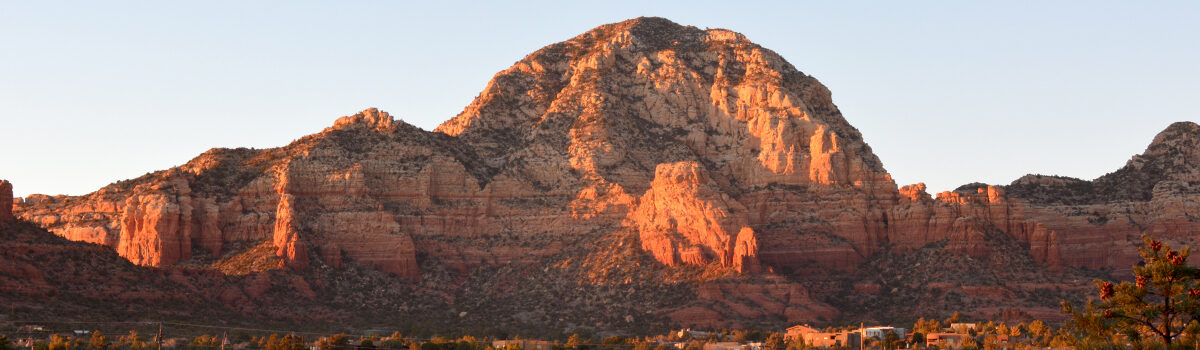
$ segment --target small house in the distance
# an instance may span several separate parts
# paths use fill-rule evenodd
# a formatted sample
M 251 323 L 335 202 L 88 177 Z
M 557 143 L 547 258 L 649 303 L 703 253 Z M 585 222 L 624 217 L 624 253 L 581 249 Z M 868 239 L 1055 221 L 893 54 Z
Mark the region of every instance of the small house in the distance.
M 862 333 L 865 339 L 874 338 L 882 340 L 886 339 L 888 332 L 894 333 L 898 339 L 904 339 L 906 335 L 905 329 L 896 327 L 881 326 L 879 327 L 871 327 L 862 329 Z
M 904 340 L 906 336 L 906 330 L 903 328 L 883 326 L 871 327 L 833 332 L 826 332 L 807 325 L 798 325 L 786 329 L 785 337 L 813 347 L 845 347 L 857 349 L 864 339 L 872 339 L 885 340 L 889 332 L 895 334 L 898 340 Z
M 821 332 L 821 330 L 810 326 L 806 324 L 802 325 L 798 325 L 787 328 L 785 334 L 785 338 L 792 339 L 803 339 L 804 334 L 817 333 Z

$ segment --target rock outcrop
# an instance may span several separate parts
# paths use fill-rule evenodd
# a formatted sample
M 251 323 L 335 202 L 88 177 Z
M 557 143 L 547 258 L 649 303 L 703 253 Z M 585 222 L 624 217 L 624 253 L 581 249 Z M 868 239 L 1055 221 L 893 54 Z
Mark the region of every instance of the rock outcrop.
M 13 206 L 13 191 L 12 184 L 6 180 L 0 180 L 0 223 L 11 222 L 15 220 L 12 210 Z
M 758 270 L 757 241 L 745 215 L 746 209 L 731 198 L 715 189 L 703 168 L 695 162 L 659 163 L 649 190 L 640 198 L 638 206 L 630 213 L 630 217 L 639 233 L 642 247 L 659 261 L 669 266 L 675 266 L 682 263 L 703 266 L 715 261 L 723 266 L 732 267 L 740 272 Z
M 987 243 L 993 234 L 1016 240 L 1029 248 L 1029 253 L 1034 260 L 1053 270 L 1062 269 L 1061 258 L 1057 249 L 1057 238 L 1055 233 L 1046 229 L 1041 223 L 1027 218 L 1025 205 L 1009 198 L 1001 187 L 980 184 L 964 186 L 958 190 L 939 193 L 934 200 L 930 197 L 923 182 L 902 187 L 900 191 L 900 203 L 888 212 L 889 243 L 901 251 L 916 249 L 935 242 L 945 241 L 949 251 L 982 258 L 992 253 Z

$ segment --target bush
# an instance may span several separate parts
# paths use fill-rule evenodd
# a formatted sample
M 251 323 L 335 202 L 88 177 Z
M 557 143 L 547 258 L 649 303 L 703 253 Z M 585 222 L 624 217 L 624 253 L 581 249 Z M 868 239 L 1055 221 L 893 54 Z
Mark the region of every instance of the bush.
M 0 350 L 16 350 L 16 348 L 9 340 L 7 336 L 0 335 Z

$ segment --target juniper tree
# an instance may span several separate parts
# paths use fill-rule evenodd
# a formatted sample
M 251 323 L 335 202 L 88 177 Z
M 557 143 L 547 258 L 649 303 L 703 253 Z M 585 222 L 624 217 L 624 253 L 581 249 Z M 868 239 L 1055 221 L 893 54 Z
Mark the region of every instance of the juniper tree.
M 1178 344 L 1185 332 L 1194 333 L 1198 329 L 1197 318 L 1200 314 L 1200 284 L 1197 280 L 1197 269 L 1186 265 L 1191 249 L 1186 247 L 1180 252 L 1159 241 L 1144 236 L 1144 244 L 1139 249 L 1143 262 L 1133 268 L 1134 282 L 1115 282 L 1096 280 L 1100 301 L 1089 300 L 1085 310 L 1077 313 L 1069 303 L 1063 302 L 1064 312 L 1072 316 L 1067 325 L 1074 328 L 1078 345 L 1091 347 L 1104 345 L 1122 347 L 1124 340 L 1134 344 L 1158 343 L 1168 348 Z

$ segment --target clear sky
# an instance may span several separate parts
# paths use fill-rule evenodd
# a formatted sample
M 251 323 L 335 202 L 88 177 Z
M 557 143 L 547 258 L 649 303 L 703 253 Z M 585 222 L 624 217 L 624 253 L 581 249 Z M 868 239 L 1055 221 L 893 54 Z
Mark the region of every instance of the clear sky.
M 0 1 L 0 177 L 14 181 L 16 193 L 84 194 L 114 181 L 181 164 L 212 147 L 275 147 L 330 126 L 335 118 L 375 106 L 427 130 L 458 113 L 481 90 L 492 75 L 540 47 L 569 38 L 598 25 L 640 16 L 662 16 L 687 26 L 728 28 L 780 54 L 796 67 L 826 83 L 849 122 L 858 128 L 900 185 L 924 181 L 933 193 L 977 181 L 1003 185 L 1026 173 L 1056 174 L 1091 179 L 1120 167 L 1171 122 L 1200 118 L 1200 2 L 1096 1 L 951 1 L 931 2 L 783 1 L 776 3 L 729 1 L 450 2 L 346 1 Z

